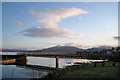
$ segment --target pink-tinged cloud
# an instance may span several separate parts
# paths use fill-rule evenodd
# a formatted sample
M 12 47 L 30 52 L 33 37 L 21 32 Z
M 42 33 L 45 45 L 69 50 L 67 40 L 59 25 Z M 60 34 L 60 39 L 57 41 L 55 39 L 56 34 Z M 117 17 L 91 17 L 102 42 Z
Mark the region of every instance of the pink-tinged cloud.
M 70 8 L 66 9 L 64 8 L 60 8 L 62 9 L 48 10 L 41 10 L 31 9 L 31 11 L 32 15 L 36 16 L 38 18 L 37 22 L 42 23 L 49 25 L 50 26 L 45 26 L 43 27 L 50 28 L 55 28 L 58 26 L 56 25 L 58 21 L 59 22 L 62 18 L 63 19 L 74 16 L 87 13 L 89 12 L 76 8 Z
M 84 45 L 86 44 L 74 43 L 67 43 L 63 45 L 66 46 L 71 46 L 80 48 L 84 49 L 91 48 L 93 46 Z
M 103 49 L 112 48 L 112 46 L 108 45 L 97 45 L 91 46 L 79 43 L 67 43 L 63 45 L 66 46 L 71 46 L 80 48 L 84 49 L 93 48 L 98 48 Z
M 24 23 L 19 21 L 17 21 L 14 23 L 19 25 L 24 26 Z
M 33 37 L 35 37 L 42 38 L 40 37 L 45 38 L 78 38 L 83 36 L 83 34 L 79 34 L 67 29 L 63 28 L 59 28 L 57 23 L 61 21 L 61 19 L 63 19 L 74 16 L 87 13 L 87 11 L 84 11 L 80 9 L 75 8 L 71 8 L 67 9 L 61 8 L 63 9 L 48 10 L 41 10 L 31 9 L 30 11 L 32 14 L 33 15 L 37 17 L 37 21 L 38 23 L 42 23 L 42 26 L 38 27 L 35 28 L 35 27 L 22 31 L 21 33 L 26 36 Z
M 75 33 L 74 32 L 66 29 L 50 28 L 39 28 L 41 27 L 33 28 L 35 27 L 31 28 L 21 32 L 23 35 L 31 37 L 35 37 L 38 38 L 36 37 L 49 38 L 74 38 L 81 37 L 84 35 Z

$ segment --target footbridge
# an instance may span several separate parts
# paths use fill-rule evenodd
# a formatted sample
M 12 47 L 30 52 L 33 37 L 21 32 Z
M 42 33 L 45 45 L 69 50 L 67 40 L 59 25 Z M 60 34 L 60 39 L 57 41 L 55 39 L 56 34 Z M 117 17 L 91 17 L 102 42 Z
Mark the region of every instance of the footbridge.
M 56 70 L 60 69 L 59 68 L 59 58 L 66 58 L 81 59 L 91 59 L 100 60 L 104 60 L 113 61 L 115 64 L 116 61 L 120 61 L 119 58 L 120 60 L 119 56 L 120 56 L 119 54 L 106 54 L 100 53 L 102 54 L 96 53 L 97 54 L 93 53 L 95 54 L 91 53 L 84 53 L 78 54 L 75 52 L 22 52 L 24 53 L 19 53 L 16 55 L 1 55 L 3 59 L 16 59 L 16 61 L 14 62 L 18 63 L 19 63 L 19 62 L 24 64 L 28 64 L 28 56 L 41 57 L 51 57 L 56 58 Z

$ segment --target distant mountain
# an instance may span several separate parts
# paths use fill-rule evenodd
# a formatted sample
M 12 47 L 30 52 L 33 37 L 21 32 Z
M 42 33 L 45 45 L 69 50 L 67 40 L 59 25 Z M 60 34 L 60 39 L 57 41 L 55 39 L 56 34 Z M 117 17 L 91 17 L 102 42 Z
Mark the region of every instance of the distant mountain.
M 111 49 L 113 47 L 111 46 L 100 46 L 96 48 L 103 49 Z
M 102 51 L 106 49 L 93 48 L 89 49 L 86 50 L 88 51 Z
M 56 47 L 45 48 L 47 49 L 38 50 L 41 52 L 64 52 L 71 51 L 69 52 L 76 51 L 80 51 L 84 49 L 80 49 L 76 47 L 68 46 L 54 46 Z
M 71 52 L 75 52 L 73 51 L 77 52 L 75 51 L 80 51 L 84 49 L 80 49 L 76 47 L 68 46 L 55 46 L 53 47 L 47 48 L 40 50 L 26 50 L 12 49 L 4 49 L 0 50 L 0 51 L 5 52 L 69 52 L 67 51 Z
M 53 47 L 47 48 L 40 50 L 28 50 L 14 49 L 0 49 L 0 53 L 1 51 L 4 52 L 69 52 L 67 51 L 71 52 L 74 51 L 72 52 L 82 51 L 85 49 L 76 48 L 78 47 L 68 46 L 55 46 Z M 113 48 L 110 46 L 99 46 L 101 47 L 96 47 L 87 49 L 87 51 L 101 51 L 104 50 Z
M 101 51 L 113 48 L 110 46 L 98 46 L 100 47 L 96 47 L 87 49 L 89 51 Z

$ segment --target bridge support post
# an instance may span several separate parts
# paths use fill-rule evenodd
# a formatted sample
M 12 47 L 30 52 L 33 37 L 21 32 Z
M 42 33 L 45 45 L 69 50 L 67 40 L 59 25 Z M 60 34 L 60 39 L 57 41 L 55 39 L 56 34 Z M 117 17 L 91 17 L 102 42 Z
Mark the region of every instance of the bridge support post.
M 25 56 L 26 60 L 25 58 L 26 64 L 28 64 L 28 56 Z
M 56 70 L 59 70 L 59 56 L 56 56 Z
M 28 56 L 22 55 L 24 56 L 18 56 L 20 57 L 16 58 L 16 63 L 24 65 L 28 64 Z

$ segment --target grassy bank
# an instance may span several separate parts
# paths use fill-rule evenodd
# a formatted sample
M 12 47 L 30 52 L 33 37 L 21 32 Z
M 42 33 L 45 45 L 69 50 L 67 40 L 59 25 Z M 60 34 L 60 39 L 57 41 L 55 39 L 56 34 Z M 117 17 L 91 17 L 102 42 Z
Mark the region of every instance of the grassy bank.
M 112 63 L 110 62 L 106 62 L 104 67 L 102 66 L 100 65 L 102 64 L 97 64 L 97 67 L 95 67 L 94 68 L 93 63 L 89 64 L 76 65 L 69 67 L 64 68 L 66 69 L 62 69 L 58 71 L 54 71 L 53 73 L 50 73 L 46 76 L 43 78 L 50 78 L 48 79 L 53 78 L 120 78 L 120 64 L 115 65 L 117 66 L 112 66 Z

